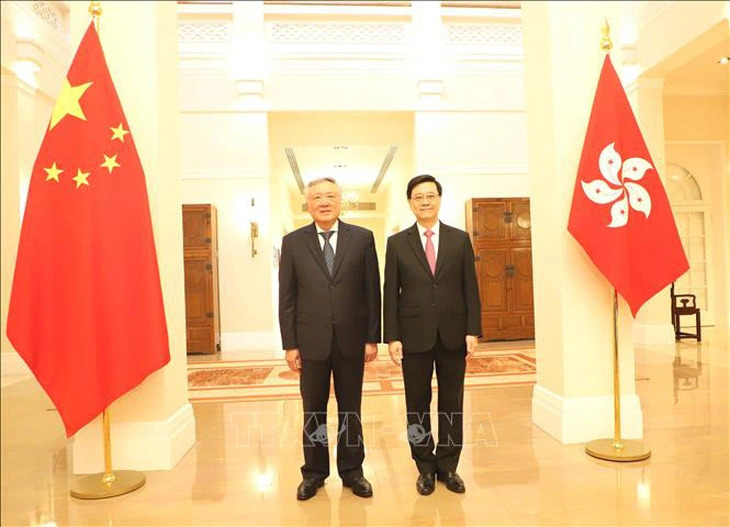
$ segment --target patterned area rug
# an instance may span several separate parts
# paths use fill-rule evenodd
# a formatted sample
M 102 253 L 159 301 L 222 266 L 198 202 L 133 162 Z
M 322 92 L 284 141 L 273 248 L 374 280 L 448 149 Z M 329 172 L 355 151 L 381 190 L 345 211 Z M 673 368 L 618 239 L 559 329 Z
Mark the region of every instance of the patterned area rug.
M 196 363 L 188 365 L 189 398 L 191 402 L 204 402 L 262 400 L 275 400 L 299 398 L 299 374 L 290 370 L 283 359 L 275 360 L 254 360 L 212 363 Z M 535 365 L 534 350 L 511 350 L 507 351 L 477 351 L 474 357 L 468 361 L 465 383 L 466 390 L 499 385 L 529 385 L 535 382 Z M 381 355 L 375 361 L 366 364 L 363 388 L 363 395 L 386 395 L 404 392 L 401 369 L 386 356 Z M 432 385 L 436 388 L 435 374 Z

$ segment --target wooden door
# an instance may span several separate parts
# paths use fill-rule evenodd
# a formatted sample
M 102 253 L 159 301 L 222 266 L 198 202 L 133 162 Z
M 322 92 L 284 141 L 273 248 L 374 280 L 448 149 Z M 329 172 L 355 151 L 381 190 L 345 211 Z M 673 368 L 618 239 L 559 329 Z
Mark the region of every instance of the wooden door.
M 505 199 L 472 199 L 467 204 L 467 228 L 474 247 L 482 308 L 483 341 L 534 339 L 534 321 L 531 243 L 531 229 L 529 199 L 525 198 Z
M 220 349 L 220 318 L 218 282 L 217 217 L 216 208 L 210 205 L 183 205 L 184 268 L 185 276 L 186 321 L 187 349 L 188 353 L 200 353 L 213 354 Z

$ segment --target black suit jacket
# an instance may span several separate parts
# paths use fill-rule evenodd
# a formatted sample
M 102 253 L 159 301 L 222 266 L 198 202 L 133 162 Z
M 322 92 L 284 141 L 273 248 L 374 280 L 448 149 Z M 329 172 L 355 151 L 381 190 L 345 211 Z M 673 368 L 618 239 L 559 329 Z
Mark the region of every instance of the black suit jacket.
M 431 273 L 416 224 L 388 238 L 386 256 L 384 294 L 384 340 L 388 342 L 397 340 L 402 342 L 404 353 L 428 351 L 434 347 L 438 333 L 446 349 L 464 349 L 466 335 L 481 336 L 481 311 L 473 248 L 466 232 L 440 223 L 439 240 L 435 276 Z
M 373 234 L 370 230 L 344 223 L 340 219 L 332 278 L 329 277 L 314 222 L 283 237 L 279 273 L 279 318 L 283 349 L 299 348 L 302 358 L 309 360 L 325 360 L 330 356 L 333 332 L 343 355 L 352 358 L 364 358 L 364 346 L 366 342 L 379 343 L 381 335 L 380 317 L 381 305 L 379 269 Z

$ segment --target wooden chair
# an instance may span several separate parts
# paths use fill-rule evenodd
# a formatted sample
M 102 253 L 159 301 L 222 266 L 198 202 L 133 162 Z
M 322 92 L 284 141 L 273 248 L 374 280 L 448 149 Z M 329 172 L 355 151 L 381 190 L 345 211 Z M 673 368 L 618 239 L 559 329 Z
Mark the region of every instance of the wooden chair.
M 670 291 L 671 297 L 671 310 L 672 322 L 674 329 L 676 342 L 686 338 L 695 338 L 699 343 L 701 340 L 701 315 L 699 307 L 697 307 L 696 298 L 695 294 L 683 294 L 677 295 L 674 291 L 674 283 L 672 283 Z M 680 316 L 695 316 L 696 333 L 690 333 L 681 331 Z

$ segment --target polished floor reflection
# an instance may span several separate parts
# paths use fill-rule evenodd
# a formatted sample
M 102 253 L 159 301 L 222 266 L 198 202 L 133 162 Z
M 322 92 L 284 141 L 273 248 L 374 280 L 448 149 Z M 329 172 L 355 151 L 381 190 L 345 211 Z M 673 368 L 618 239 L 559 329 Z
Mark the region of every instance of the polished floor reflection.
M 729 428 L 728 337 L 710 328 L 702 341 L 644 348 L 637 350 L 637 388 L 644 414 L 645 441 L 653 452 L 651 459 L 634 464 L 616 464 L 591 458 L 583 452 L 583 445 L 562 445 L 530 423 L 530 386 L 490 387 L 466 392 L 466 443 L 459 469 L 467 487 L 466 495 L 454 495 L 439 484 L 434 494 L 423 498 L 415 492 L 416 471 L 410 459 L 403 428 L 405 408 L 402 395 L 369 396 L 362 401 L 367 457 L 364 471 L 374 487 L 375 497 L 366 500 L 353 496 L 334 476 L 309 502 L 296 502 L 295 489 L 299 481 L 301 405 L 297 400 L 195 404 L 198 442 L 173 471 L 147 473 L 147 486 L 131 495 L 103 501 L 81 501 L 68 497 L 67 445 L 58 416 L 33 379 L 2 383 L 2 525 L 406 525 L 728 525 Z

